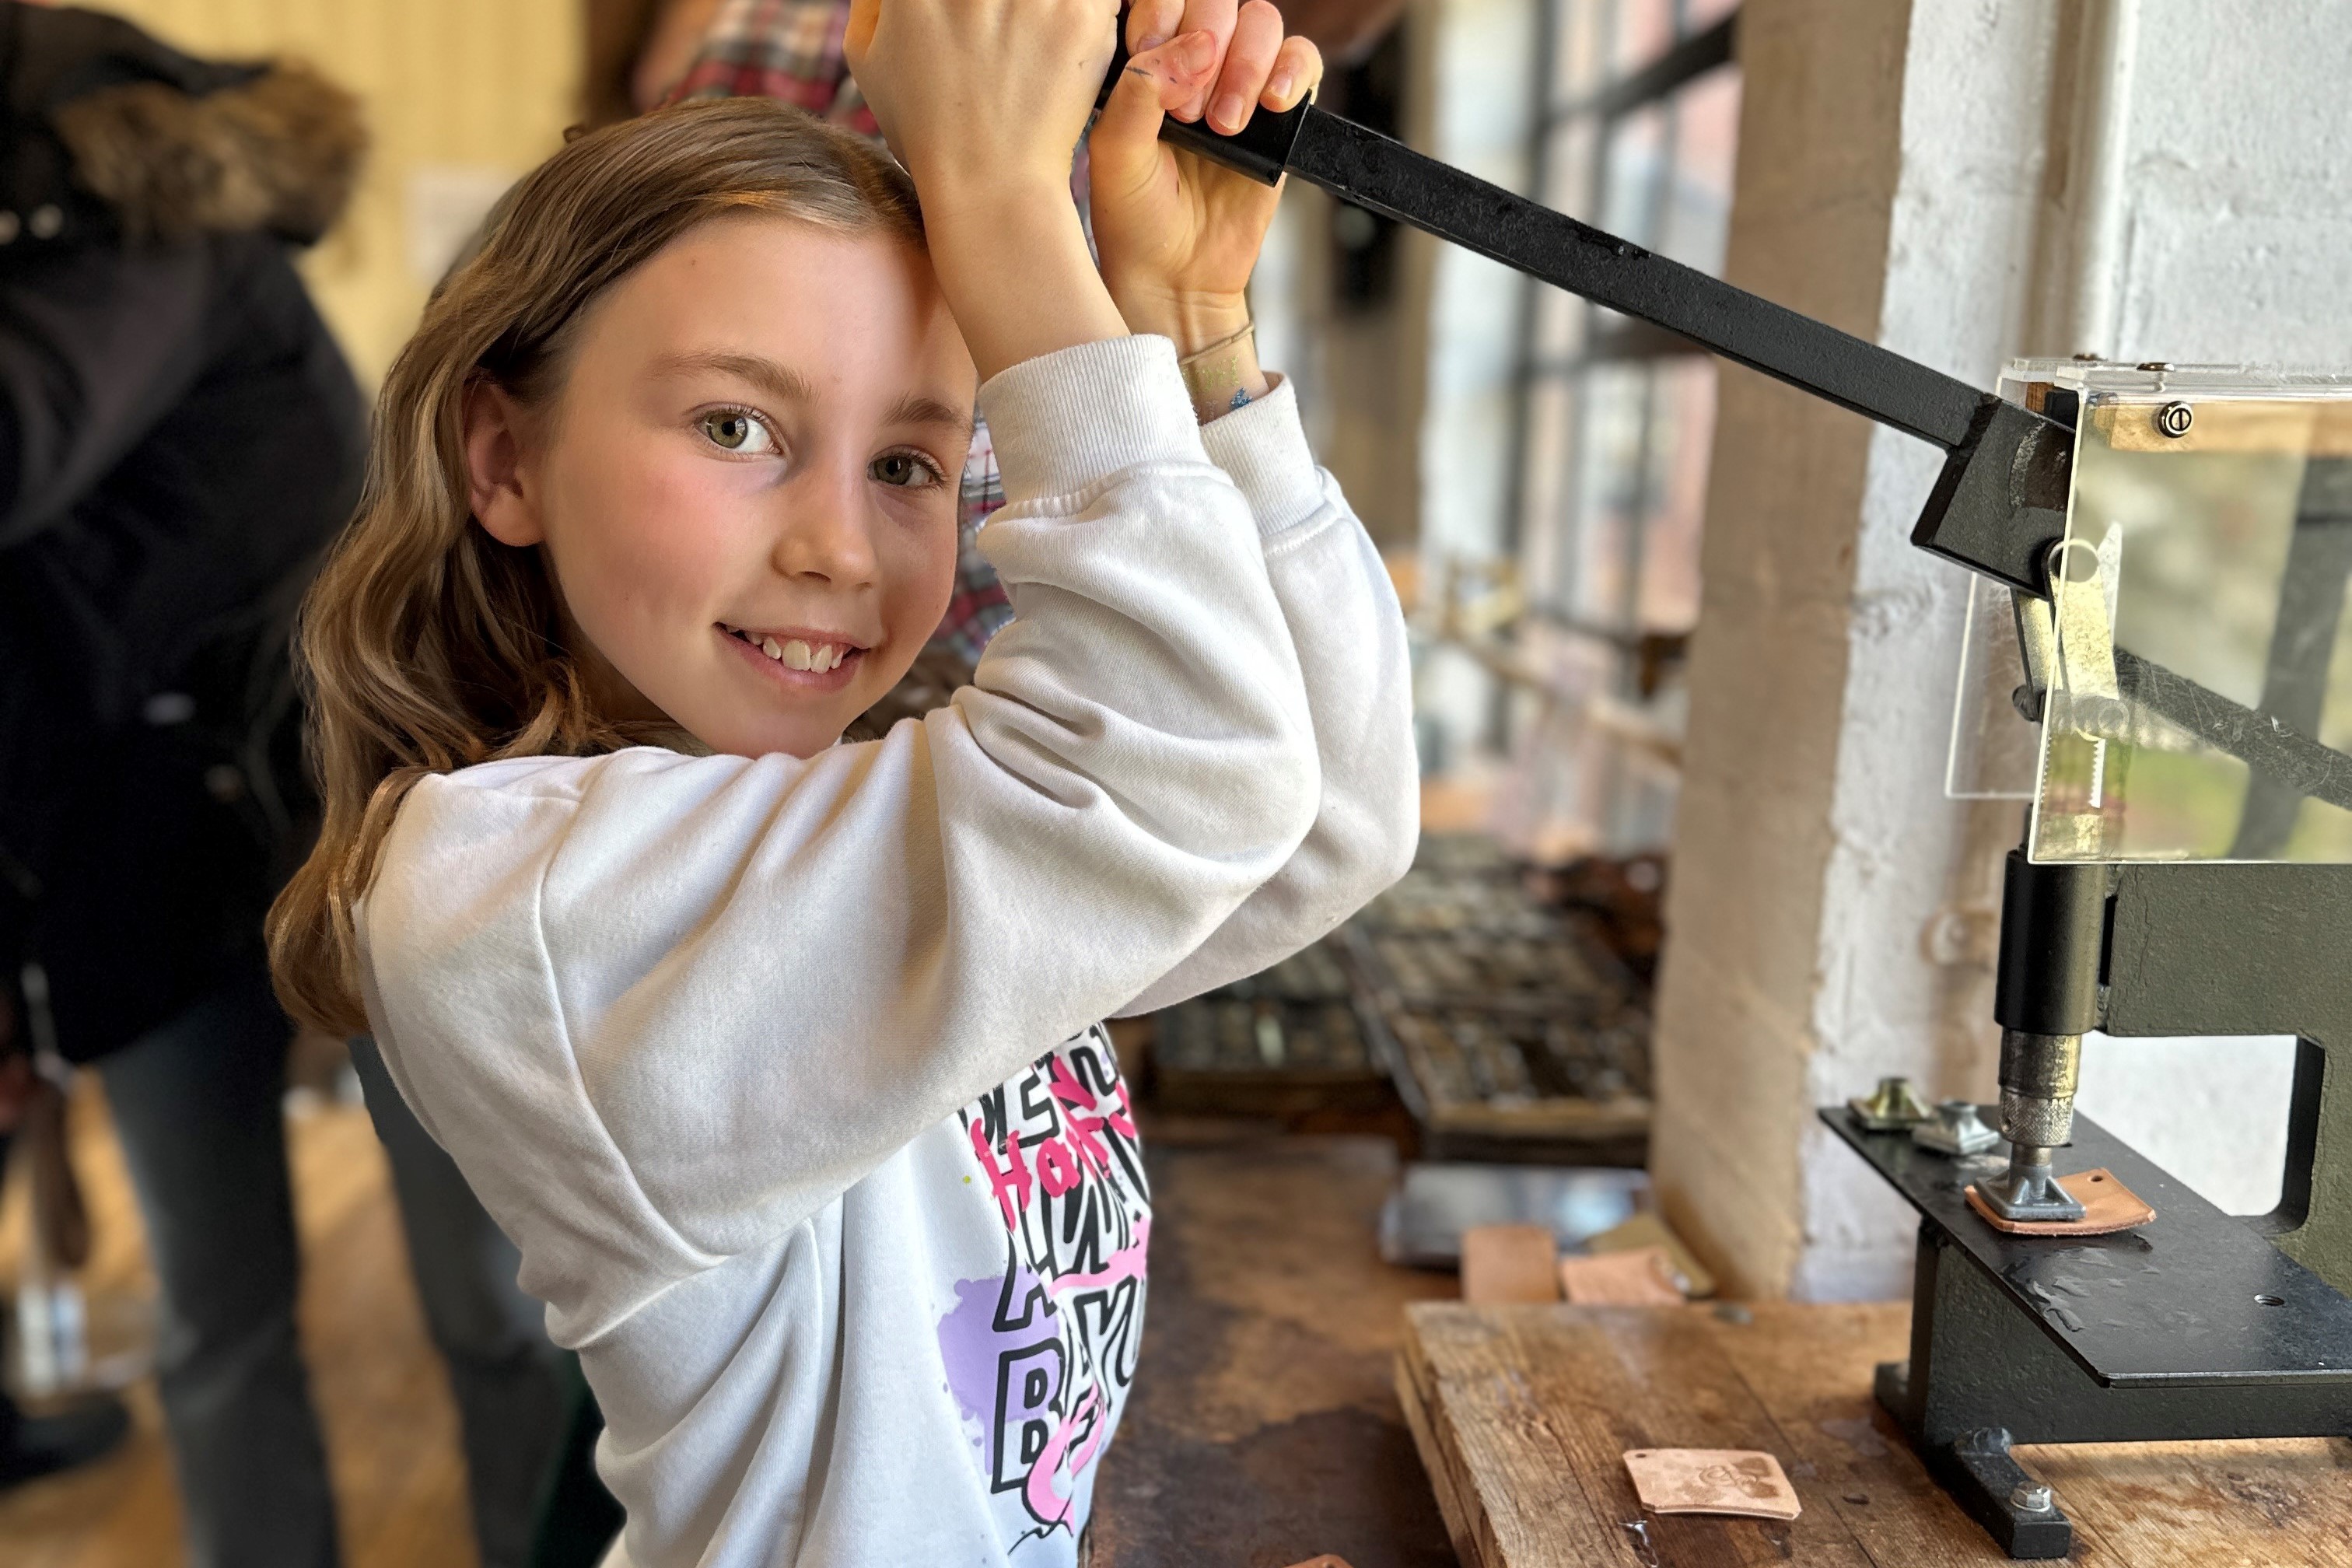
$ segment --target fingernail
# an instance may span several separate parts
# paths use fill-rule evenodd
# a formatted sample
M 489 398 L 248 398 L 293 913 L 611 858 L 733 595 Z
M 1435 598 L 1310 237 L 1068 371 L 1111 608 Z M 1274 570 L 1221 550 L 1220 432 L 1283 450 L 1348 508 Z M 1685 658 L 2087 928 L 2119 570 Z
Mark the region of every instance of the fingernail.
M 1218 129 L 1227 133 L 1239 130 L 1245 121 L 1248 112 L 1247 101 L 1239 94 L 1228 92 L 1216 99 L 1211 116 Z
M 1164 44 L 1172 37 L 1182 16 L 1181 4 L 1162 4 L 1149 9 L 1140 40 L 1132 52 L 1138 54 L 1145 53 Z
M 1276 71 L 1269 79 L 1266 89 L 1266 96 L 1276 100 L 1287 100 L 1295 80 L 1295 72 L 1284 68 Z
M 1215 39 L 1207 29 L 1197 29 L 1177 39 L 1168 57 L 1170 66 L 1184 76 L 1198 75 L 1215 64 Z

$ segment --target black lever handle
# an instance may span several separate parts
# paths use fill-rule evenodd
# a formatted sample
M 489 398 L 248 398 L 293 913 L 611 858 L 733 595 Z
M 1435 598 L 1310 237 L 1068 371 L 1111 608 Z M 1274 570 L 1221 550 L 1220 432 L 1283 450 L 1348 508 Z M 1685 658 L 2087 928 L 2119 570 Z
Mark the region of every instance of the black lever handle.
M 1283 115 L 1257 111 L 1238 136 L 1221 136 L 1202 124 L 1165 120 L 1160 137 L 1272 185 L 1286 172 L 1350 203 L 1498 261 L 1518 272 L 1676 333 L 1703 348 L 1944 448 L 1950 457 L 1914 533 L 1912 542 L 2031 594 L 2046 595 L 2045 554 L 2063 532 L 2073 441 L 2071 429 L 1904 357 L 1569 217 L 1303 102 Z M 1128 64 L 1122 13 L 1114 58 L 1097 102 L 1105 99 Z
M 1243 131 L 1230 137 L 1215 132 L 1205 121 L 1189 122 L 1167 117 L 1159 134 L 1161 141 L 1215 161 L 1264 184 L 1274 185 L 1281 179 L 1311 106 L 1311 99 L 1304 99 L 1289 110 L 1277 114 L 1258 107 Z M 1130 60 L 1124 40 L 1126 15 L 1122 11 L 1118 43 L 1097 100 L 1098 108 L 1106 100 Z

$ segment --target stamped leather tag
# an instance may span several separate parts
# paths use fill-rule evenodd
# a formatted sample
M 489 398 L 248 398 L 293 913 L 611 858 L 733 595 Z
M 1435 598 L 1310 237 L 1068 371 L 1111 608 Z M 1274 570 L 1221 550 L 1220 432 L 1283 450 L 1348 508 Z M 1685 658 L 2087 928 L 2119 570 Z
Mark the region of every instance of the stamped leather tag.
M 1658 1514 L 1703 1513 L 1782 1520 L 1798 1518 L 1801 1507 L 1777 1458 L 1761 1451 L 1658 1448 L 1629 1450 L 1622 1456 L 1643 1506 Z
M 1598 1256 L 1563 1258 L 1559 1265 L 1559 1286 L 1568 1301 L 1579 1305 L 1605 1306 L 1683 1305 L 1685 1296 L 1674 1281 L 1671 1259 L 1662 1247 L 1652 1246 Z

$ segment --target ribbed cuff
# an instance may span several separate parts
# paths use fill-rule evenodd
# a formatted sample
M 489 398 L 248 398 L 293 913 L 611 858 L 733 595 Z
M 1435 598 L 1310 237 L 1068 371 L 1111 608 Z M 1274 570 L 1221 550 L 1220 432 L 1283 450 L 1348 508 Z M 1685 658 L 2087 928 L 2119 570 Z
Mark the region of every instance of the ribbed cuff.
M 1022 363 L 998 374 L 980 389 L 978 402 L 992 437 L 1008 504 L 1082 490 L 1127 468 L 1153 461 L 1204 462 L 1207 457 L 1171 342 L 1165 337 L 1137 335 L 1081 344 Z
M 1263 538 L 1271 538 L 1314 517 L 1327 502 L 1321 475 L 1301 424 L 1292 383 L 1286 377 L 1265 396 L 1202 426 L 1202 437 L 1210 459 L 1227 473 L 1247 500 Z

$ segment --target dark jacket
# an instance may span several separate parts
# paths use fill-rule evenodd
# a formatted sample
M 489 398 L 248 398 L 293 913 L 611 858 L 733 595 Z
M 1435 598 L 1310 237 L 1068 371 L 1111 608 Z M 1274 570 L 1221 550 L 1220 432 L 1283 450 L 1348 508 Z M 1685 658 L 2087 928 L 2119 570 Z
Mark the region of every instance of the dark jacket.
M 363 406 L 351 374 L 290 265 L 289 246 L 317 237 L 346 197 L 362 142 L 352 100 L 315 77 L 274 67 L 212 65 L 173 53 L 117 19 L 11 3 L 0 13 L 0 978 L 13 983 L 28 959 L 44 966 L 62 1049 L 79 1061 L 117 1047 L 181 1010 L 258 952 L 260 915 L 301 847 L 309 821 L 287 645 L 291 612 L 320 553 L 354 505 L 364 449 Z

